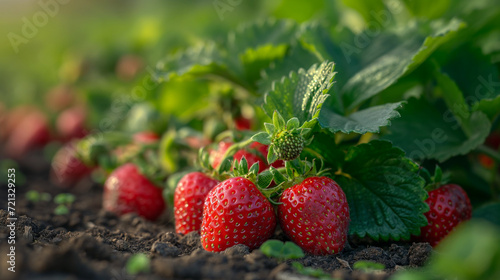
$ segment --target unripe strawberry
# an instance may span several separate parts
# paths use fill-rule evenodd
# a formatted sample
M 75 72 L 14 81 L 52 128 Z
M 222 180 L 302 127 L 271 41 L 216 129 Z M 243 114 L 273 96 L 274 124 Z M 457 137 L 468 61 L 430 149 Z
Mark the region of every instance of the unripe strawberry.
M 277 137 L 274 141 L 274 150 L 277 155 L 278 159 L 287 161 L 291 161 L 297 158 L 303 150 L 305 142 L 304 138 L 299 134 L 293 134 L 287 131 L 281 135 Z

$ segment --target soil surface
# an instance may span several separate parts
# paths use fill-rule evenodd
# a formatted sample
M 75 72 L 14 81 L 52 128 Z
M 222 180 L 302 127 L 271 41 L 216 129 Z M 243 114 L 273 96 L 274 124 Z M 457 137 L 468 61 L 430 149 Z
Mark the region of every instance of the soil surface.
M 101 203 L 102 187 L 88 179 L 79 183 L 71 189 L 62 189 L 51 184 L 49 178 L 49 164 L 39 155 L 31 155 L 21 162 L 16 171 L 18 175 L 23 174 L 26 179 L 25 184 L 16 186 L 15 263 L 15 273 L 8 271 L 8 251 L 11 245 L 6 243 L 10 234 L 7 207 L 7 182 L 1 182 L 0 205 L 0 279 L 242 279 L 315 279 L 298 272 L 291 263 L 298 262 L 307 267 L 321 269 L 336 279 L 386 279 L 396 271 L 421 266 L 425 263 L 432 251 L 429 243 L 371 243 L 352 239 L 341 254 L 330 256 L 307 256 L 301 259 L 282 262 L 265 256 L 258 250 L 249 252 L 248 247 L 241 245 L 234 246 L 221 253 L 206 252 L 200 245 L 199 234 L 176 235 L 172 216 L 168 210 L 158 221 L 151 222 L 131 213 L 120 217 L 102 210 Z M 68 215 L 54 215 L 55 203 L 42 201 L 35 203 L 26 200 L 25 193 L 30 190 L 49 193 L 53 196 L 64 192 L 76 195 L 76 200 L 71 206 Z M 151 258 L 150 272 L 135 275 L 128 275 L 125 268 L 129 257 L 137 253 L 145 253 Z M 352 269 L 354 263 L 360 260 L 368 260 L 384 264 L 386 268 L 379 271 L 367 272 Z M 286 240 L 282 232 L 278 229 L 273 239 Z

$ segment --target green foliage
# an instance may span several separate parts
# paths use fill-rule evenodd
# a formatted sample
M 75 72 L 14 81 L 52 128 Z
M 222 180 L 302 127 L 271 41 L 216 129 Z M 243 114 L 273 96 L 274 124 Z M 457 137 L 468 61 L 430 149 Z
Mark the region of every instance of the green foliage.
M 431 258 L 427 265 L 422 269 L 397 273 L 391 279 L 397 280 L 450 279 L 461 279 L 465 280 L 482 279 L 492 280 L 500 278 L 500 270 L 498 265 L 500 262 L 500 229 L 489 223 L 482 221 L 472 220 L 461 225 L 452 233 L 440 243 L 437 249 L 439 253 L 435 253 Z
M 308 165 L 299 160 L 289 161 L 286 168 L 266 170 L 255 179 L 262 192 L 274 193 L 275 189 L 268 189 L 272 180 L 279 185 L 306 169 L 311 171 L 323 162 L 346 193 L 351 211 L 351 234 L 379 239 L 407 239 L 426 223 L 422 213 L 426 212 L 424 182 L 413 159 L 426 167 L 434 165 L 436 159 L 453 180 L 461 180 L 469 193 L 481 193 L 473 199 L 477 206 L 474 216 L 498 223 L 498 204 L 480 205 L 498 198 L 498 175 L 478 166 L 476 154 L 486 150 L 481 146 L 492 131 L 498 131 L 500 100 L 498 63 L 500 59 L 499 37 L 500 15 L 497 0 L 420 0 L 384 1 L 379 0 L 297 1 L 261 2 L 252 5 L 243 3 L 223 20 L 208 2 L 209 9 L 193 9 L 192 4 L 175 4 L 173 9 L 159 9 L 166 1 L 157 1 L 151 4 L 124 5 L 117 15 L 90 19 L 83 35 L 68 27 L 66 32 L 42 32 L 37 37 L 59 34 L 41 46 L 35 39 L 26 45 L 26 51 L 13 59 L 8 56 L 0 76 L 0 92 L 6 105 L 41 102 L 40 94 L 56 84 L 67 84 L 76 89 L 77 97 L 89 109 L 89 123 L 98 131 L 78 143 L 79 158 L 88 165 L 100 167 L 103 178 L 121 162 L 112 153 L 115 147 L 130 144 L 130 135 L 114 131 L 122 129 L 130 132 L 152 130 L 164 135 L 158 146 L 137 150 L 129 156 L 160 185 L 167 185 L 165 196 L 171 199 L 178 177 L 172 174 L 165 184 L 166 175 L 190 169 L 193 149 L 180 131 L 188 129 L 213 141 L 241 114 L 252 119 L 255 130 L 266 131 L 257 134 L 251 139 L 266 144 L 272 144 L 272 135 L 285 125 L 290 129 L 302 127 L 305 143 L 299 159 L 316 160 Z M 168 54 L 151 73 L 143 73 L 130 81 L 117 80 L 115 70 L 120 58 L 131 53 L 142 58 L 145 65 L 151 65 L 161 56 Z M 64 196 L 54 198 L 59 205 L 54 212 L 66 214 L 70 203 Z M 25 195 L 32 202 L 44 200 L 43 195 L 33 191 Z M 148 88 L 143 81 L 151 76 L 164 83 Z M 143 99 L 130 94 L 132 85 L 145 90 Z M 253 130 L 231 139 L 241 144 L 253 134 Z M 233 161 L 229 153 L 219 170 L 229 170 Z M 269 124 L 263 123 L 278 111 L 284 118 Z M 0 173 L 14 166 L 12 162 L 2 160 Z M 237 171 L 257 170 L 242 162 Z M 308 275 L 327 276 L 308 268 L 302 268 Z M 272 146 L 267 156 L 270 163 L 277 158 Z M 15 184 L 23 185 L 23 175 L 18 171 Z M 241 25 L 236 23 L 263 16 L 263 19 Z M 127 18 L 135 27 L 130 29 L 120 18 Z M 69 42 L 81 42 L 80 37 L 88 42 L 81 46 Z M 9 46 L 1 45 L 0 51 L 11 51 Z M 47 30 L 62 31 L 53 24 Z M 126 10 L 135 18 L 124 17 Z M 116 11 L 111 4 L 105 11 Z M 269 14 L 284 19 L 270 19 Z
M 494 224 L 498 227 L 500 227 L 500 204 L 499 202 L 489 203 L 477 208 L 473 211 L 473 218 L 482 219 L 483 219 L 490 222 Z
M 40 201 L 50 201 L 52 197 L 51 196 L 50 194 L 45 192 L 43 193 L 41 193 L 35 190 L 31 190 L 26 192 L 25 196 L 27 200 L 32 202 L 36 203 Z
M 62 204 L 58 205 L 54 210 L 54 214 L 57 215 L 64 215 L 69 214 L 69 210 L 67 206 Z
M 76 199 L 74 195 L 72 194 L 66 193 L 62 193 L 57 195 L 54 197 L 54 202 L 57 204 L 72 204 L 75 200 Z
M 497 109 L 500 108 L 500 95 L 494 98 L 484 99 L 483 99 L 474 105 L 473 110 L 476 111 L 480 111 L 487 115 L 490 120 L 492 120 L 499 116 L 500 112 L 500 110 Z
M 399 147 L 406 151 L 409 157 L 416 160 L 435 159 L 442 162 L 454 156 L 466 154 L 478 146 L 483 143 L 489 133 L 491 125 L 486 115 L 481 112 L 472 112 L 466 123 L 460 124 L 454 117 L 451 111 L 445 110 L 423 99 L 410 99 L 401 112 L 402 117 L 393 121 L 388 133 L 383 138 L 391 141 L 394 145 Z M 462 129 L 462 126 L 466 128 L 469 134 Z
M 305 255 L 301 248 L 294 243 L 289 241 L 284 242 L 277 240 L 268 240 L 261 245 L 260 249 L 262 253 L 269 257 L 273 257 L 282 260 L 296 259 L 304 257 Z
M 385 265 L 380 263 L 370 261 L 362 260 L 354 263 L 353 266 L 354 269 L 364 270 L 364 271 L 368 272 L 385 269 Z
M 435 49 L 458 34 L 459 30 L 463 29 L 465 25 L 460 20 L 453 20 L 448 23 L 436 22 L 431 26 L 432 31 L 427 37 L 423 38 L 418 34 L 417 30 L 407 30 L 406 37 L 398 38 L 399 43 L 388 45 L 392 49 L 385 50 L 382 55 L 361 69 L 345 83 L 342 89 L 342 98 L 345 108 L 352 110 L 361 104 L 369 98 L 374 96 L 394 83 L 400 78 L 410 73 L 426 60 Z M 374 41 L 367 49 L 371 47 L 379 47 Z M 378 37 L 374 40 L 383 39 L 382 37 Z
M 382 239 L 386 240 L 390 239 L 397 240 L 403 239 L 408 240 L 411 234 L 419 234 L 421 227 L 426 225 L 427 221 L 423 214 L 429 209 L 424 200 L 428 197 L 424 187 L 425 181 L 416 174 L 418 168 L 412 161 L 405 157 L 403 151 L 392 146 L 389 142 L 377 140 L 349 148 L 345 156 L 344 162 L 341 168 L 341 172 L 337 172 L 333 178 L 342 188 L 346 194 L 350 210 L 351 221 L 350 226 L 350 233 L 363 237 L 367 235 L 376 240 Z
M 321 269 L 317 269 L 310 267 L 305 267 L 301 264 L 298 262 L 293 262 L 292 265 L 297 272 L 303 275 L 310 276 L 321 279 L 325 280 L 329 280 L 333 279 L 330 275 Z
M 64 215 L 69 214 L 69 208 L 75 200 L 77 198 L 72 194 L 66 193 L 62 193 L 57 195 L 54 197 L 54 203 L 58 204 L 54 210 L 54 214 L 57 215 Z
M 372 107 L 352 113 L 348 116 L 343 116 L 328 110 L 322 110 L 321 114 L 318 121 L 321 127 L 329 129 L 332 132 L 338 132 L 349 133 L 353 132 L 361 134 L 372 132 L 376 133 L 380 131 L 380 127 L 391 125 L 391 119 L 401 117 L 397 110 L 401 108 L 404 102 L 398 102 L 396 103 L 390 103 Z
M 127 273 L 131 275 L 135 275 L 144 272 L 149 272 L 150 268 L 150 260 L 145 254 L 139 253 L 131 256 L 128 260 L 126 265 L 126 269 Z
M 404 0 L 404 4 L 405 4 L 412 15 L 429 19 L 437 18 L 441 16 L 448 10 L 450 5 L 452 1 L 450 0 Z
M 334 67 L 334 63 L 325 62 L 320 65 L 315 65 L 307 70 L 300 69 L 296 72 L 291 72 L 288 77 L 284 77 L 282 81 L 273 83 L 273 89 L 266 94 L 263 108 L 269 117 L 273 115 L 274 111 L 278 111 L 287 120 L 296 116 L 301 123 L 308 122 L 317 118 L 322 105 L 328 95 L 326 94 L 332 85 L 335 74 L 333 71 Z
M 236 31 L 229 33 L 227 38 L 219 45 L 214 42 L 210 42 L 176 53 L 158 64 L 156 78 L 160 81 L 169 81 L 172 77 L 185 75 L 202 76 L 211 74 L 251 89 L 255 87 L 256 80 L 260 78 L 260 70 L 268 66 L 271 62 L 283 57 L 287 46 L 295 36 L 297 26 L 293 21 L 285 20 L 274 20 L 270 19 L 240 26 Z

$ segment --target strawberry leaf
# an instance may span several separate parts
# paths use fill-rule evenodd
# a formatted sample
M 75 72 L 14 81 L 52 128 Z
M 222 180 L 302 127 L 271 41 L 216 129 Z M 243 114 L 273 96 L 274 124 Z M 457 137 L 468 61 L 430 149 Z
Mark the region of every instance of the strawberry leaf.
M 262 132 L 256 134 L 251 137 L 252 140 L 258 142 L 262 144 L 267 145 L 271 144 L 271 141 L 268 133 Z
M 389 140 L 395 145 L 405 150 L 409 157 L 416 160 L 435 159 L 442 162 L 454 156 L 466 154 L 483 143 L 488 135 L 490 130 L 491 124 L 486 115 L 481 112 L 472 112 L 466 122 L 461 124 L 454 118 L 451 110 L 442 109 L 424 100 L 418 100 L 412 97 L 401 111 L 402 117 L 393 121 L 388 133 L 382 138 Z M 468 130 L 463 130 L 464 126 Z
M 161 82 L 170 80 L 173 76 L 181 76 L 187 74 L 201 75 L 211 73 L 226 73 L 226 66 L 227 62 L 224 54 L 223 53 L 214 42 L 208 42 L 198 46 L 192 47 L 168 57 L 165 60 L 161 61 L 157 64 L 155 76 L 156 80 Z
M 314 65 L 307 70 L 301 68 L 296 72 L 291 72 L 289 76 L 284 78 L 279 82 L 273 83 L 273 88 L 265 96 L 265 102 L 263 106 L 264 111 L 271 117 L 277 111 L 286 119 L 297 117 L 301 123 L 316 119 L 320 111 L 321 107 L 328 95 L 326 94 L 332 85 L 335 74 L 333 71 L 334 67 L 334 62 L 325 62 L 319 65 Z
M 292 242 L 288 241 L 284 243 L 278 240 L 268 240 L 261 245 L 260 249 L 264 255 L 284 260 L 301 258 L 305 256 L 304 252 L 302 250 L 299 246 Z
M 500 95 L 496 97 L 488 99 L 483 99 L 477 103 L 473 106 L 474 111 L 480 111 L 487 115 L 490 120 L 492 120 L 500 114 L 500 110 L 497 108 L 500 108 Z
M 311 143 L 305 148 L 301 157 L 306 158 L 318 158 L 329 168 L 337 169 L 343 164 L 345 153 L 342 149 L 335 144 L 335 140 L 334 135 L 326 130 L 322 130 L 322 131 L 315 133 L 314 137 Z
M 250 173 L 257 174 L 258 174 L 259 168 L 259 162 L 255 162 L 250 168 L 248 172 Z
M 397 240 L 403 239 L 408 240 L 411 234 L 420 234 L 420 227 L 427 225 L 427 221 L 423 213 L 429 210 L 424 200 L 428 197 L 424 187 L 425 181 L 417 175 L 418 167 L 409 159 L 405 157 L 403 151 L 392 146 L 389 142 L 376 140 L 368 143 L 348 148 L 342 168 L 342 175 L 338 172 L 334 179 L 342 188 L 346 195 L 350 209 L 351 222 L 350 227 L 350 233 L 363 237 L 367 235 L 376 240 L 382 239 L 386 240 L 390 239 Z
M 255 83 L 260 77 L 260 72 L 269 66 L 271 62 L 281 58 L 285 55 L 288 47 L 295 37 L 297 26 L 292 20 L 264 20 L 241 26 L 229 34 L 225 40 L 219 45 L 213 42 L 209 42 L 199 46 L 193 47 L 170 56 L 158 63 L 155 78 L 159 81 L 167 81 L 176 76 L 191 75 L 196 77 L 210 74 L 221 77 L 247 88 L 252 89 L 256 87 Z
M 400 117 L 399 113 L 397 110 L 401 108 L 404 102 L 398 102 L 396 103 L 391 103 L 372 107 L 353 113 L 348 116 L 342 116 L 332 111 L 327 108 L 323 108 L 318 119 L 319 123 L 322 128 L 326 128 L 335 133 L 339 131 L 346 133 L 350 133 L 353 132 L 361 134 L 369 132 L 379 132 L 381 127 L 390 125 L 392 119 Z
M 273 180 L 273 176 L 270 170 L 264 170 L 264 171 L 258 174 L 256 178 L 256 182 L 257 186 L 261 189 L 266 189 L 270 185 Z
M 261 72 L 261 79 L 257 82 L 258 86 L 258 91 L 263 94 L 270 91 L 274 82 L 280 82 L 284 77 L 288 77 L 291 71 L 290 70 L 303 68 L 307 69 L 313 65 L 324 61 L 320 59 L 315 55 L 301 45 L 296 42 L 292 43 L 288 52 L 286 56 L 281 60 L 279 60 L 272 64 L 266 69 Z
M 367 65 L 348 80 L 341 90 L 342 98 L 345 108 L 351 110 L 357 107 L 364 101 L 380 92 L 396 82 L 400 78 L 416 69 L 422 63 L 426 60 L 435 49 L 457 35 L 459 31 L 465 27 L 464 23 L 455 18 L 446 24 L 435 22 L 431 27 L 434 31 L 428 36 L 423 39 L 418 32 L 409 32 L 410 38 L 404 38 L 400 44 L 396 44 L 394 48 L 389 50 L 383 54 L 377 59 Z
M 276 184 L 278 185 L 288 180 L 287 179 L 283 174 L 282 174 L 275 168 L 271 166 L 269 170 L 273 176 L 273 178 Z

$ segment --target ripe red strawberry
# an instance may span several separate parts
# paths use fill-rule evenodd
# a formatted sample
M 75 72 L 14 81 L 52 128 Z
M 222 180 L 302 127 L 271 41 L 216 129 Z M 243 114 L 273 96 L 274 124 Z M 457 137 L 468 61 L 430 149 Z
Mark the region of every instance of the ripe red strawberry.
M 249 119 L 242 116 L 241 116 L 239 117 L 238 117 L 234 120 L 235 124 L 235 128 L 238 130 L 250 130 L 252 125 L 252 121 Z
M 193 149 L 197 149 L 196 150 L 206 146 L 210 144 L 210 141 L 201 137 L 193 136 L 189 136 L 185 138 L 184 139 L 187 145 Z
M 459 224 L 464 221 L 469 220 L 471 217 L 472 208 L 468 197 L 465 191 L 459 186 L 455 184 L 447 184 L 429 192 L 429 196 L 426 201 L 430 208 L 430 210 L 424 214 L 428 221 L 428 225 L 421 228 L 421 235 L 414 240 L 424 242 L 429 242 L 434 247 L 451 231 Z
M 175 190 L 174 197 L 174 212 L 176 232 L 182 234 L 186 234 L 193 231 L 200 231 L 201 224 L 203 216 L 203 205 L 206 197 L 211 189 L 212 189 L 220 182 L 200 172 L 192 172 L 185 175 L 179 182 Z
M 82 138 L 87 135 L 87 130 L 85 126 L 86 114 L 85 109 L 78 107 L 72 107 L 61 112 L 56 121 L 56 125 L 57 131 L 63 142 L 64 141 L 69 141 L 72 139 L 78 139 Z
M 239 163 L 244 156 L 248 164 L 248 167 L 251 167 L 254 163 L 258 163 L 259 165 L 259 173 L 267 169 L 268 167 L 266 163 L 262 157 L 256 154 L 246 150 L 243 149 L 238 151 L 234 154 L 234 160 L 235 158 Z
M 8 156 L 16 159 L 20 158 L 29 151 L 36 148 L 41 148 L 49 142 L 51 138 L 47 119 L 44 114 L 38 111 L 34 111 L 22 117 L 22 118 L 11 130 L 5 147 L 5 151 Z
M 322 255 L 335 254 L 341 252 L 345 246 L 350 218 L 348 205 L 345 194 L 338 184 L 330 178 L 324 177 L 309 177 L 299 184 L 285 190 L 280 199 L 281 204 L 278 207 L 278 218 L 282 229 L 288 237 L 305 251 L 311 254 L 318 255 Z
M 233 158 L 239 162 L 240 162 L 243 157 L 245 157 L 250 168 L 254 163 L 259 163 L 259 173 L 268 168 L 268 166 L 264 160 L 264 156 L 261 152 L 257 150 L 253 152 L 249 150 L 245 149 L 241 149 L 234 154 Z M 215 170 L 219 166 L 224 155 L 227 150 L 233 144 L 229 142 L 220 142 L 217 150 L 211 150 L 212 166 Z M 254 148 L 251 145 L 250 148 Z
M 222 141 L 218 143 L 218 146 L 216 150 L 211 150 L 210 153 L 211 160 L 212 164 L 211 164 L 214 169 L 218 168 L 222 160 L 225 153 L 229 148 L 232 144 L 231 142 L 226 142 Z
M 74 142 L 70 142 L 61 148 L 59 150 L 55 155 L 52 161 L 51 180 L 55 184 L 61 187 L 70 187 L 82 179 L 90 173 L 92 169 L 84 165 L 77 157 L 76 150 Z
M 134 212 L 143 217 L 150 220 L 154 220 L 161 215 L 165 208 L 165 204 L 162 195 L 162 190 L 149 181 L 144 175 L 140 174 L 138 168 L 133 164 L 129 163 L 121 166 L 112 172 L 106 181 L 104 186 L 103 201 L 103 206 L 105 210 L 121 215 L 131 212 Z
M 155 132 L 147 131 L 142 131 L 144 132 L 139 132 L 134 134 L 133 137 L 134 142 L 138 143 L 147 144 L 151 144 L 156 142 L 161 138 Z
M 234 177 L 226 180 L 220 183 L 210 191 L 204 203 L 203 218 L 201 229 L 201 242 L 204 249 L 208 251 L 220 252 L 236 244 L 243 244 L 247 246 L 251 249 L 255 249 L 272 236 L 276 225 L 276 218 L 271 204 L 250 180 L 242 177 Z

